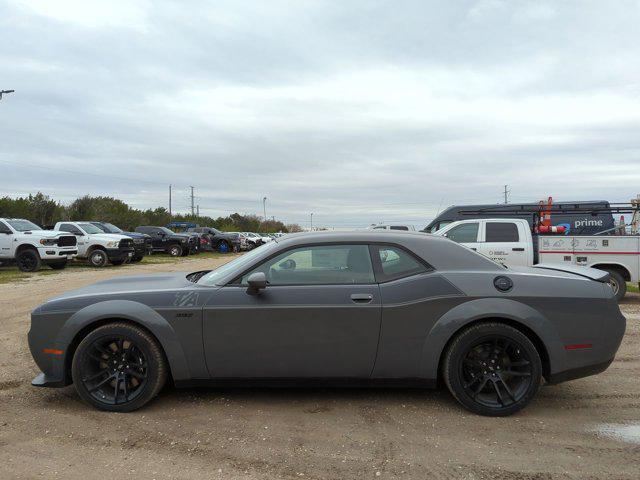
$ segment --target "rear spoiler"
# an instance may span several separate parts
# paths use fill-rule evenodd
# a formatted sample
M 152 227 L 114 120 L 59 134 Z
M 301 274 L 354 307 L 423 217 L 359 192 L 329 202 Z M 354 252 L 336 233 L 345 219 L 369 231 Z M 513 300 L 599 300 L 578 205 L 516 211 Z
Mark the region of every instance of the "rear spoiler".
M 571 273 L 585 278 L 604 283 L 608 283 L 611 275 L 606 271 L 601 270 L 584 266 L 567 265 L 563 266 L 555 264 L 538 264 L 533 267 L 549 270 Z

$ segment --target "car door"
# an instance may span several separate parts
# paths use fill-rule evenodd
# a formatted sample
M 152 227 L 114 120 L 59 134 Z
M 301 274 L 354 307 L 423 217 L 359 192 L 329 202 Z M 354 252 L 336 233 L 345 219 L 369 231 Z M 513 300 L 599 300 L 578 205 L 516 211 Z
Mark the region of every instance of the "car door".
M 480 221 L 469 221 L 458 224 L 447 231 L 442 235 L 473 250 L 478 251 L 480 244 Z
M 13 256 L 12 249 L 12 243 L 14 238 L 12 230 L 2 221 L 0 221 L 0 257 L 6 258 Z
M 478 251 L 489 258 L 495 261 L 506 265 L 519 266 L 527 266 L 528 262 L 529 254 L 526 247 L 526 243 L 523 243 L 518 229 L 518 225 L 514 222 L 509 220 L 491 219 L 493 220 L 483 220 L 481 228 L 481 241 L 478 245 Z
M 379 288 L 375 281 L 370 255 L 366 244 L 299 246 L 269 259 L 247 272 L 234 283 L 222 287 L 213 294 L 205 306 L 203 332 L 207 364 L 213 378 L 369 378 L 374 365 L 380 328 L 381 308 Z M 265 272 L 269 285 L 257 295 L 247 294 L 246 277 L 257 271 Z

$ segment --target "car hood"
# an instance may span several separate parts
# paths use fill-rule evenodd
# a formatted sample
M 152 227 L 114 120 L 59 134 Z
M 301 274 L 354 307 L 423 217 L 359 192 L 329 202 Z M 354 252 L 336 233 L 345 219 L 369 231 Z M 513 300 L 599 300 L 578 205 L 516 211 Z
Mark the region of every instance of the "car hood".
M 178 273 L 172 273 L 149 275 L 127 276 L 118 277 L 102 281 L 74 290 L 65 293 L 49 300 L 51 302 L 71 299 L 88 296 L 108 296 L 120 294 L 128 294 L 138 292 L 160 291 L 173 290 L 195 285 L 187 279 L 188 272 L 180 272 Z
M 106 242 L 118 240 L 129 240 L 132 238 L 125 235 L 119 234 L 109 234 L 104 233 L 100 234 L 90 234 L 91 239 L 94 240 L 102 241 Z
M 18 232 L 18 234 L 23 235 L 31 235 L 44 238 L 55 238 L 62 235 L 69 236 L 75 236 L 68 232 L 59 231 L 51 230 L 32 230 L 27 232 Z

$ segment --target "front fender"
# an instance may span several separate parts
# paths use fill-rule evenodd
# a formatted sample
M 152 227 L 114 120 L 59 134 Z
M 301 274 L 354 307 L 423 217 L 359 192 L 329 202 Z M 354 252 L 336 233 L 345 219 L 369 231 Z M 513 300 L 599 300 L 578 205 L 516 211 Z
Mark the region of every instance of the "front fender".
M 165 318 L 148 306 L 134 301 L 126 300 L 109 300 L 86 306 L 72 315 L 65 323 L 59 332 L 56 342 L 65 352 L 79 332 L 86 327 L 96 322 L 107 319 L 121 319 L 131 321 L 149 330 L 159 341 L 166 355 L 174 380 L 187 379 L 191 377 L 188 365 L 184 351 L 173 328 Z
M 546 348 L 552 370 L 554 365 L 561 363 L 563 352 L 563 344 L 556 328 L 545 316 L 533 308 L 520 302 L 505 298 L 482 298 L 465 302 L 456 306 L 447 312 L 438 319 L 427 336 L 422 352 L 420 368 L 421 378 L 437 378 L 440 359 L 445 347 L 454 334 L 467 325 L 482 319 L 503 318 L 524 325 L 534 332 L 542 341 Z

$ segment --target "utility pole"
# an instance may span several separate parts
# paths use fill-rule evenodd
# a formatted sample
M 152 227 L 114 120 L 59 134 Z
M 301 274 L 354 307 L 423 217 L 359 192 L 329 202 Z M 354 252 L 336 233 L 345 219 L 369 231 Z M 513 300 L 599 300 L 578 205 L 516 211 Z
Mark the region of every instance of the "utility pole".
M 504 185 L 504 204 L 508 204 L 508 195 L 510 192 L 510 190 L 508 190 L 508 185 Z
M 170 183 L 169 188 L 169 211 L 170 219 L 172 216 L 172 186 Z
M 199 203 L 197 206 L 196 212 L 196 216 L 200 217 L 199 216 Z
M 313 231 L 313 213 L 311 213 L 310 216 L 311 219 L 310 224 L 310 230 Z
M 266 204 L 267 196 L 263 197 L 263 214 L 264 222 L 268 221 L 267 220 L 266 213 Z
M 192 186 L 190 186 L 191 192 L 190 198 L 191 202 L 191 213 L 192 217 L 195 213 L 194 198 L 194 187 Z

